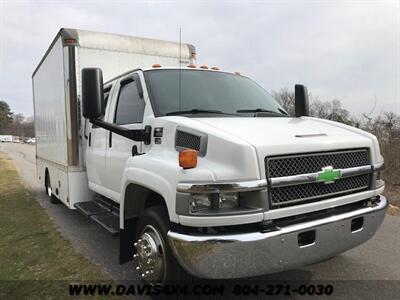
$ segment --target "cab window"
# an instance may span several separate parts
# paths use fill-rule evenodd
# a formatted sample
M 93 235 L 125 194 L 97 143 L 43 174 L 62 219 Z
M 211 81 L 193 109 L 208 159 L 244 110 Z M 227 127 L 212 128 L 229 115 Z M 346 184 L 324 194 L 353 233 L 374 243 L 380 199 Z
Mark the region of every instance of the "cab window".
M 115 118 L 115 123 L 118 125 L 123 125 L 127 124 L 140 123 L 143 121 L 144 109 L 145 105 L 144 100 L 140 97 L 135 81 L 131 81 L 126 83 L 121 86 L 118 98 L 116 111 Z

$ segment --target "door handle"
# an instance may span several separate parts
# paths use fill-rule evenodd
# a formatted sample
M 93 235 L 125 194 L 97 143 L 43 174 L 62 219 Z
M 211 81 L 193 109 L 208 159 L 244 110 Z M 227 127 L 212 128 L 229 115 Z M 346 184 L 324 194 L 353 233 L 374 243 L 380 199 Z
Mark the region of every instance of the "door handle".
M 112 133 L 110 130 L 109 135 L 109 148 L 113 147 L 112 146 Z
M 88 143 L 89 147 L 91 147 L 91 131 L 89 134 Z

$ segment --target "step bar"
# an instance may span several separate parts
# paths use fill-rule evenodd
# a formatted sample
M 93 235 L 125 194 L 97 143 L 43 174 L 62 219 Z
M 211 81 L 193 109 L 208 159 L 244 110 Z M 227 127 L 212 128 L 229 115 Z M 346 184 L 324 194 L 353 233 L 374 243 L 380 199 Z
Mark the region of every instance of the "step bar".
M 110 200 L 106 199 L 102 197 L 96 197 L 91 201 L 81 202 L 75 203 L 74 207 L 81 213 L 102 227 L 115 236 L 119 234 L 119 206 Z

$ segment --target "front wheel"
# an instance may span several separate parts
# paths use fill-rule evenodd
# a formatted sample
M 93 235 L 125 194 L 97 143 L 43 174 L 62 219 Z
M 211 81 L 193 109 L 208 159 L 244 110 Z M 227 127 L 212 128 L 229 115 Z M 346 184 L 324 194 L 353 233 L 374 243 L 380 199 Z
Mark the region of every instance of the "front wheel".
M 170 226 L 169 217 L 165 207 L 161 206 L 155 206 L 145 210 L 143 214 L 139 219 L 137 225 L 137 242 L 135 243 L 136 253 L 134 256 L 138 264 L 137 269 L 140 273 L 141 279 L 150 284 L 163 284 L 176 281 L 190 280 L 191 276 L 185 272 L 176 260 L 172 253 L 167 240 L 167 234 Z

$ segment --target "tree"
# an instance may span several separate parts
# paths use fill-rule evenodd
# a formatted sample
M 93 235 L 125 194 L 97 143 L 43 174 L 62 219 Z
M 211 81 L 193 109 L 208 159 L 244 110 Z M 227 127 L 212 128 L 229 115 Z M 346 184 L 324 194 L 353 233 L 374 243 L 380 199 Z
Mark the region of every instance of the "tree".
M 294 115 L 295 113 L 295 96 L 294 91 L 289 90 L 286 86 L 286 88 L 283 88 L 278 91 L 273 91 L 272 94 L 273 96 L 282 106 L 289 114 L 290 115 Z
M 30 137 L 35 137 L 34 122 L 34 118 L 32 117 L 27 117 L 24 122 L 23 124 L 24 126 L 24 132 L 25 136 Z
M 325 102 L 318 100 L 316 100 L 312 102 L 310 106 L 310 115 L 320 118 L 329 119 L 329 112 L 331 109 L 331 103 L 327 102 Z
M 0 101 L 0 130 L 8 126 L 13 123 L 13 117 L 12 119 L 13 114 L 8 104 L 4 101 Z
M 19 126 L 23 124 L 25 119 L 24 115 L 20 113 L 16 114 L 14 114 L 13 117 L 13 124 Z
M 308 95 L 310 103 L 310 115 L 316 117 L 330 120 L 347 124 L 352 124 L 349 111 L 343 108 L 340 100 L 335 99 L 331 101 L 321 101 L 310 93 Z M 273 97 L 282 105 L 289 114 L 293 116 L 295 113 L 295 92 L 287 88 L 283 88 L 278 91 L 272 92 Z
M 343 108 L 342 105 L 341 101 L 335 99 L 330 102 L 328 114 L 327 119 L 334 121 L 339 122 L 346 124 L 350 124 L 351 123 L 350 119 L 350 115 L 349 111 Z
M 21 136 L 23 137 L 25 136 L 24 127 L 24 122 L 25 118 L 23 114 L 19 113 L 13 115 L 13 123 L 12 127 L 13 135 Z
M 398 128 L 400 124 L 400 116 L 398 116 L 393 112 L 384 112 L 384 118 L 383 123 L 385 127 L 388 132 L 389 138 L 389 142 L 391 142 L 394 136 L 394 133 L 397 128 L 398 130 Z

